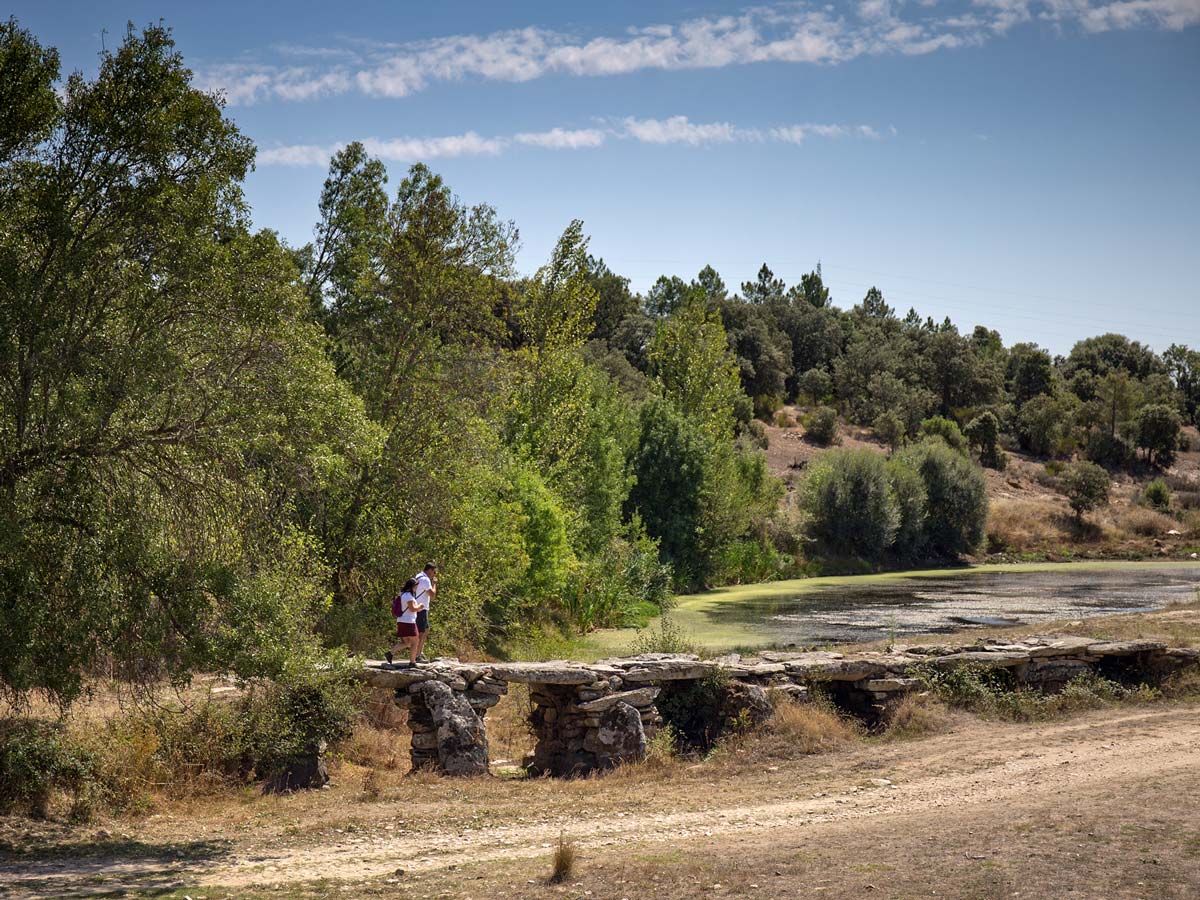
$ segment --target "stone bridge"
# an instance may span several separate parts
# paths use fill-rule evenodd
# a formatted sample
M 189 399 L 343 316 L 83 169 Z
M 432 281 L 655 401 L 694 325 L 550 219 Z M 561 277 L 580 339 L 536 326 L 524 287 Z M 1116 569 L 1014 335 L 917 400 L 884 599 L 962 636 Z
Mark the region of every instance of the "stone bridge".
M 676 691 L 720 673 L 726 686 L 736 689 L 739 707 L 758 715 L 769 714 L 768 696 L 774 692 L 802 702 L 817 689 L 843 709 L 869 721 L 877 721 L 890 703 L 924 686 L 920 673 L 931 667 L 970 665 L 1003 670 L 1013 685 L 1055 691 L 1087 670 L 1123 680 L 1155 679 L 1199 660 L 1200 651 L 1168 648 L 1164 641 L 1106 641 L 1074 636 L 1055 636 L 968 645 L 920 645 L 896 647 L 886 652 L 762 652 L 752 658 L 732 655 L 707 660 L 690 655 L 651 654 L 586 663 L 567 661 L 539 662 L 469 663 L 442 657 L 414 669 L 373 660 L 365 662 L 360 676 L 368 685 L 393 691 L 396 704 L 409 710 L 412 765 L 459 776 L 488 773 L 485 712 L 500 701 L 512 683 L 528 684 L 537 743 L 524 765 L 531 773 L 563 776 L 586 773 L 643 757 L 647 743 L 664 723 L 656 703 L 662 693 Z

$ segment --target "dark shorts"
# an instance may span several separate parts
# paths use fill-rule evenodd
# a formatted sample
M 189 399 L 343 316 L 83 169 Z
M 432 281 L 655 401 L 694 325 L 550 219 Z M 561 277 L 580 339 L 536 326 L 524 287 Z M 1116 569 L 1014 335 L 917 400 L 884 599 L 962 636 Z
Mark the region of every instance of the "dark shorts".
M 418 628 L 416 623 L 397 622 L 397 628 L 396 633 L 398 637 L 418 637 Z
M 427 611 L 423 609 L 417 612 L 417 618 L 416 627 L 418 632 L 422 634 L 429 630 L 429 625 Z

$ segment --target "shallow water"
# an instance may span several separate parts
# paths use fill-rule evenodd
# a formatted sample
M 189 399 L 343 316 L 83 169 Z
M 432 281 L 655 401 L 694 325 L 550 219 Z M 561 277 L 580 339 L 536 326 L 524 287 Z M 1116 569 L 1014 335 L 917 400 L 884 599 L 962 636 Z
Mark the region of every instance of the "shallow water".
M 778 645 L 875 640 L 919 633 L 946 632 L 977 626 L 1005 626 L 1145 610 L 1194 599 L 1200 586 L 1200 565 L 1114 565 L 1110 568 L 1065 566 L 1058 570 L 961 571 L 946 574 L 863 579 L 844 578 L 826 585 L 807 583 L 790 595 L 773 590 L 761 597 L 751 591 L 719 602 L 698 603 L 693 612 L 718 631 L 733 629 L 754 642 Z

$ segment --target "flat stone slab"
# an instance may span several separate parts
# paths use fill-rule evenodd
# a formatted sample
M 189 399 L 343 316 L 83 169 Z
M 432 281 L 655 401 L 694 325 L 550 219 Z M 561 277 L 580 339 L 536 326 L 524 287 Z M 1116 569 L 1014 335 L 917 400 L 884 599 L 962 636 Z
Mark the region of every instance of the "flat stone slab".
M 716 671 L 720 667 L 714 662 L 685 659 L 661 659 L 652 661 L 624 671 L 620 676 L 627 682 L 645 682 L 698 679 L 706 677 Z
M 489 665 L 488 671 L 493 678 L 509 682 L 569 685 L 587 684 L 596 681 L 598 675 L 593 669 L 582 664 L 563 661 L 529 662 L 497 663 Z
M 618 703 L 623 703 L 636 708 L 645 707 L 652 703 L 661 691 L 656 687 L 644 687 L 636 689 L 610 694 L 597 699 L 577 704 L 579 710 L 585 712 L 602 712 L 614 706 Z
M 1150 640 L 1129 640 L 1127 641 L 1110 641 L 1095 643 L 1089 646 L 1088 651 L 1089 655 L 1098 656 L 1120 656 L 1133 655 L 1144 652 L 1164 651 L 1167 647 L 1166 642 Z
M 973 664 L 989 667 L 1010 667 L 1028 663 L 1031 658 L 1028 652 L 992 651 L 965 651 L 931 658 L 930 662 L 934 665 L 947 668 L 960 665 Z

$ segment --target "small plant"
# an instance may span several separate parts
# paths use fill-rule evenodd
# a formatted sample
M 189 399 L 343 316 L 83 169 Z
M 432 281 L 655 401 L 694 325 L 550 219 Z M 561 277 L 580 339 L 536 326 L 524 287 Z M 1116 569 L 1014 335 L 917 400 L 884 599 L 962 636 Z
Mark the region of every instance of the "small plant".
M 1163 479 L 1157 478 L 1147 484 L 1143 490 L 1142 496 L 1146 503 L 1156 509 L 1165 511 L 1171 507 L 1171 493 L 1169 487 Z
M 567 880 L 573 873 L 577 858 L 577 852 L 573 841 L 566 840 L 564 835 L 560 833 L 560 837 L 553 856 L 553 867 L 552 872 L 548 880 L 550 884 L 560 884 Z
M 682 627 L 674 623 L 668 616 L 665 615 L 660 619 L 658 629 L 650 628 L 640 630 L 632 642 L 631 653 L 635 655 L 655 653 L 678 654 L 699 654 L 699 648 L 693 639 L 686 633 Z
M 364 772 L 362 780 L 362 793 L 363 799 L 370 801 L 377 801 L 382 796 L 382 784 L 381 779 L 377 770 L 373 768 L 369 768 Z

